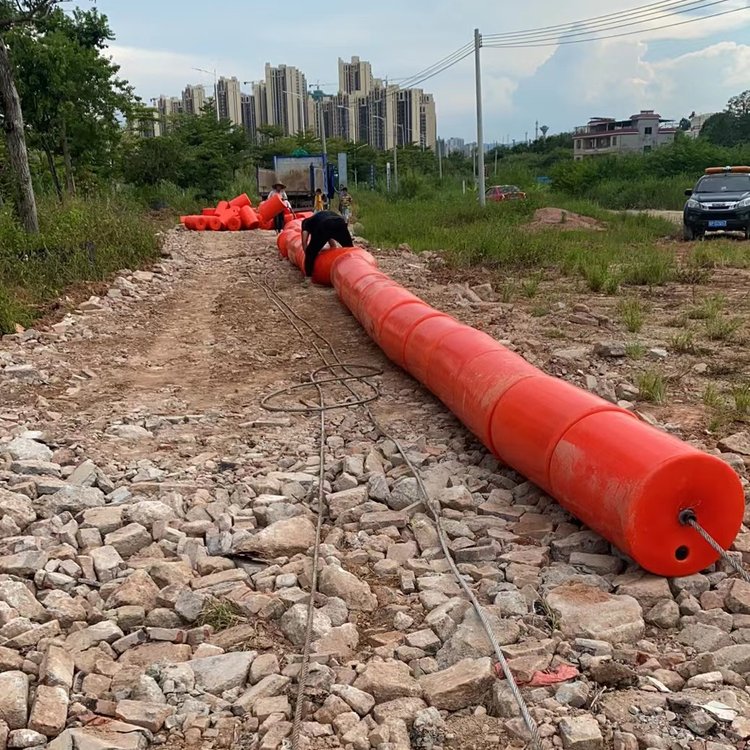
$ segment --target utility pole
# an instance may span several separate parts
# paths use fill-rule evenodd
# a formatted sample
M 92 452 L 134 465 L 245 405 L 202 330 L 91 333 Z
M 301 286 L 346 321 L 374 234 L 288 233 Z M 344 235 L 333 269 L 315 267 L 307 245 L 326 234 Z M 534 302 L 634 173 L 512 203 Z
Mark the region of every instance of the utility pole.
M 480 49 L 482 44 L 482 40 L 478 27 L 474 34 L 475 56 L 476 96 L 477 120 L 478 180 L 478 184 L 479 202 L 481 206 L 486 206 L 484 162 L 484 153 L 483 132 L 482 109 L 481 72 Z
M 441 139 L 438 139 L 437 142 L 438 157 L 439 173 L 439 178 L 441 182 L 443 178 L 442 155 L 442 143 Z
M 538 140 L 539 134 L 539 123 L 537 119 L 535 122 L 535 141 Z

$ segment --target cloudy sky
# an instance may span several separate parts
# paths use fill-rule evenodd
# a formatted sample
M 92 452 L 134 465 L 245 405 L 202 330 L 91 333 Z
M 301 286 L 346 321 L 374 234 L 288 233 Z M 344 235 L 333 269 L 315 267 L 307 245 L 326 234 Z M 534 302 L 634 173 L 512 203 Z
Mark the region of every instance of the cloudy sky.
M 730 96 L 750 87 L 750 0 L 697 0 L 687 7 L 682 0 L 669 0 L 669 6 L 654 0 L 574 0 L 526 0 L 522 3 L 463 0 L 351 2 L 321 3 L 290 0 L 279 4 L 242 0 L 214 5 L 202 0 L 97 0 L 97 7 L 108 16 L 117 38 L 109 50 L 144 101 L 161 94 L 178 95 L 188 82 L 213 85 L 213 77 L 193 69 L 203 68 L 246 81 L 263 78 L 264 63 L 295 65 L 327 93 L 337 90 L 337 59 L 356 55 L 371 62 L 375 76 L 396 79 L 412 76 L 471 41 L 475 26 L 486 36 L 575 22 L 650 5 L 651 27 L 682 23 L 685 19 L 720 13 L 724 15 L 644 33 L 645 24 L 619 29 L 632 35 L 587 43 L 527 48 L 486 48 L 482 50 L 486 142 L 524 137 L 527 131 L 533 135 L 535 120 L 557 132 L 585 123 L 590 116 L 626 117 L 640 109 L 655 109 L 667 119 L 722 109 Z M 475 140 L 473 57 L 469 58 L 421 85 L 437 99 L 439 135 Z M 692 13 L 665 15 L 679 6 Z

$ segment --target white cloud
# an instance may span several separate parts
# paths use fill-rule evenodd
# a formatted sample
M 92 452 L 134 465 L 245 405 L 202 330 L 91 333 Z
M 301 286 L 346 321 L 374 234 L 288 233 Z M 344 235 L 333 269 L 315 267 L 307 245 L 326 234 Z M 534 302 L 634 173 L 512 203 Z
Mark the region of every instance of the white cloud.
M 411 75 L 471 40 L 474 25 L 486 35 L 557 24 L 640 7 L 646 0 L 581 0 L 553 4 L 546 0 L 489 4 L 484 0 L 435 0 L 429 5 L 392 0 L 349 8 L 344 14 L 337 8 L 323 8 L 312 14 L 307 0 L 288 0 L 281 28 L 275 23 L 256 23 L 252 14 L 246 22 L 233 24 L 225 19 L 220 32 L 206 26 L 205 6 L 191 1 L 160 0 L 150 21 L 148 42 L 143 42 L 137 19 L 150 6 L 146 0 L 128 0 L 129 14 L 124 14 L 120 0 L 97 0 L 103 11 L 113 14 L 115 31 L 127 30 L 109 50 L 143 99 L 164 94 L 178 95 L 189 81 L 212 87 L 212 76 L 192 70 L 199 67 L 244 79 L 260 79 L 265 61 L 299 66 L 311 81 L 332 82 L 337 80 L 336 58 L 357 55 L 372 62 L 377 77 Z M 747 87 L 750 46 L 739 42 L 746 39 L 750 15 L 747 10 L 694 23 L 586 44 L 542 48 L 482 50 L 483 84 L 487 139 L 533 130 L 534 119 L 548 123 L 553 131 L 579 124 L 595 113 L 624 117 L 641 108 L 654 108 L 669 117 L 679 117 L 693 109 L 721 108 L 729 96 Z M 474 138 L 474 58 L 470 58 L 421 85 L 436 96 L 441 134 Z M 730 0 L 704 10 L 706 14 L 736 8 L 750 8 L 750 0 Z M 684 15 L 654 20 L 653 26 L 681 22 Z

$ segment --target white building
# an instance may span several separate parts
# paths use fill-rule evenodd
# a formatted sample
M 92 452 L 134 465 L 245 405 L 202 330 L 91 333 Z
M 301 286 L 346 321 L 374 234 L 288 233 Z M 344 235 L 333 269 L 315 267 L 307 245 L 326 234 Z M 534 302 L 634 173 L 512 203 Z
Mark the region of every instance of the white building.
M 205 89 L 202 85 L 187 85 L 182 94 L 182 109 L 185 114 L 195 115 L 199 115 L 206 103 L 207 99 Z
M 306 78 L 296 67 L 283 65 L 275 67 L 266 62 L 265 71 L 265 87 L 267 111 L 265 123 L 281 127 L 285 135 L 295 135 L 306 131 L 309 127 L 307 87 Z
M 234 126 L 239 127 L 242 125 L 242 104 L 240 84 L 239 80 L 235 77 L 229 78 L 222 77 L 218 79 L 217 92 L 219 115 L 221 119 L 228 119 Z
M 587 125 L 575 128 L 574 138 L 574 158 L 578 160 L 595 156 L 628 153 L 646 153 L 656 148 L 673 142 L 677 130 L 672 121 L 664 120 L 652 110 L 643 110 L 626 120 L 618 121 L 613 118 L 592 118 Z

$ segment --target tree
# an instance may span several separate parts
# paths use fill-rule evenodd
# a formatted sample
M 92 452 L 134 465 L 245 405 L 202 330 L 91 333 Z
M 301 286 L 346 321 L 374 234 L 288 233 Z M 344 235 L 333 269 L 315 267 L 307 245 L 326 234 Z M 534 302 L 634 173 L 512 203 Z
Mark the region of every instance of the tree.
M 750 115 L 750 90 L 747 90 L 742 93 L 730 99 L 727 105 L 726 111 L 736 117 L 742 117 L 746 115 Z
M 88 11 L 74 10 L 71 17 L 56 9 L 37 24 L 35 35 L 12 32 L 11 41 L 13 61 L 17 70 L 17 80 L 30 142 L 44 153 L 58 195 L 62 198 L 62 189 L 57 171 L 57 156 L 64 160 L 66 192 L 75 193 L 74 165 L 90 167 L 96 171 L 109 168 L 113 151 L 122 134 L 118 118 L 119 114 L 129 115 L 134 103 L 133 88 L 117 77 L 118 67 L 102 54 L 107 42 L 114 38 L 106 18 L 94 10 Z
M 211 200 L 221 196 L 234 176 L 235 171 L 243 166 L 249 155 L 249 145 L 245 132 L 234 128 L 228 119 L 217 122 L 214 114 L 207 112 L 197 116 L 179 115 L 171 119 L 168 134 L 155 138 L 138 138 L 127 146 L 123 161 L 123 168 L 126 179 L 136 185 L 153 185 L 163 180 L 172 181 L 180 187 L 196 189 L 200 197 Z
M 15 29 L 29 28 L 47 17 L 61 0 L 0 0 L 0 91 L 9 159 L 16 183 L 16 205 L 18 215 L 25 230 L 29 233 L 38 233 L 39 227 L 37 210 L 28 157 L 23 116 L 20 99 L 16 85 L 15 73 L 11 59 L 11 55 L 6 39 L 9 33 Z

